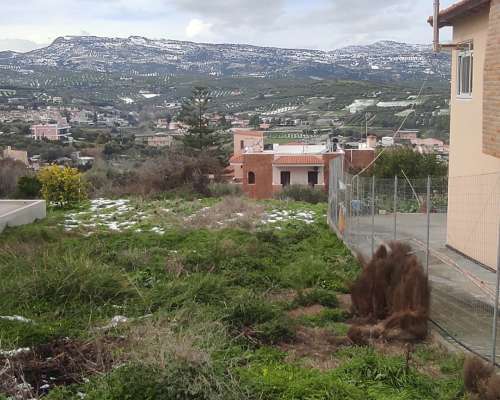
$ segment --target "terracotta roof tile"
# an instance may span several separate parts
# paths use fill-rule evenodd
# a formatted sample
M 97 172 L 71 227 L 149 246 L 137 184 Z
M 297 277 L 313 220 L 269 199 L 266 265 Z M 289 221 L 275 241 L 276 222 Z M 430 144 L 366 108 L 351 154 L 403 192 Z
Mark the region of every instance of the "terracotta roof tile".
M 439 16 L 439 26 L 442 27 L 446 26 L 451 25 L 454 19 L 475 12 L 480 9 L 490 4 L 491 0 L 462 0 L 440 11 Z M 428 22 L 433 26 L 433 18 L 431 15 L 428 19 Z
M 306 155 L 294 155 L 292 156 L 280 156 L 276 158 L 273 163 L 275 165 L 323 165 L 324 162 L 322 156 Z

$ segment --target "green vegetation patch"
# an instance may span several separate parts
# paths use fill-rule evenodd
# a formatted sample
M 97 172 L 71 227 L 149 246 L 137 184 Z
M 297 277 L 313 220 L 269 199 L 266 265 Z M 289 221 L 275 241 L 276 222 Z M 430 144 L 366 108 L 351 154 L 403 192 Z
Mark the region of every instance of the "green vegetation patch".
M 133 199 L 113 205 L 118 223 L 141 213 L 140 224 L 154 223 L 165 227 L 162 234 L 146 229 L 95 229 L 90 236 L 84 229 L 65 230 L 68 214 L 87 222 L 95 203 L 70 212 L 50 211 L 47 219 L 36 224 L 4 230 L 0 247 L 0 316 L 8 317 L 0 320 L 0 352 L 28 347 L 35 349 L 66 337 L 75 344 L 104 340 L 112 346 L 100 347 L 104 358 L 113 360 L 112 367 L 96 368 L 96 375 L 89 374 L 72 380 L 70 385 L 49 388 L 48 399 L 102 399 L 308 399 L 463 399 L 463 385 L 459 372 L 462 361 L 423 345 L 414 351 L 410 366 L 406 365 L 404 356 L 391 356 L 366 348 L 327 348 L 338 362 L 338 368 L 329 370 L 307 366 L 305 361 L 313 355 L 291 358 L 281 350 L 285 344 L 292 352 L 306 329 L 344 336 L 348 328 L 346 313 L 338 308 L 338 294 L 346 292 L 360 268 L 350 253 L 329 229 L 325 221 L 326 205 L 276 200 L 246 204 L 253 212 L 241 211 L 240 204 L 212 198 L 192 201 L 167 199 L 149 202 Z M 246 213 L 256 220 L 251 224 L 215 227 L 199 213 L 227 209 L 231 204 L 231 213 Z M 292 318 L 292 310 L 318 306 L 320 313 Z M 269 296 L 272 292 L 293 294 L 283 301 L 271 301 Z M 199 217 L 193 222 L 184 219 L 193 215 Z

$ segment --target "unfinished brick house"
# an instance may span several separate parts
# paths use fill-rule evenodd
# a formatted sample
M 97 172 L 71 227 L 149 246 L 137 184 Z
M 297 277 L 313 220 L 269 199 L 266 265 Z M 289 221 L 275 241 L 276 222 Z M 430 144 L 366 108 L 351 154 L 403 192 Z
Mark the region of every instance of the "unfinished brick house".
M 452 51 L 451 117 L 449 160 L 449 180 L 447 230 L 447 245 L 491 268 L 496 269 L 497 255 L 498 228 L 500 221 L 500 0 L 463 0 L 443 10 L 439 11 L 439 1 L 435 0 L 435 15 L 429 18 L 429 23 L 435 28 L 434 43 L 437 51 L 447 47 Z M 453 42 L 444 46 L 439 43 L 439 28 L 448 26 L 453 27 Z
M 234 184 L 241 184 L 244 192 L 249 196 L 256 199 L 262 199 L 271 198 L 284 187 L 291 185 L 299 185 L 308 186 L 328 191 L 329 173 L 329 162 L 336 157 L 342 157 L 348 166 L 354 166 L 361 169 L 372 161 L 374 157 L 374 149 L 347 150 L 348 155 L 341 149 L 324 144 L 314 145 L 299 143 L 281 145 L 275 144 L 268 149 L 264 148 L 264 132 L 254 131 L 238 131 L 234 131 L 234 154 L 230 160 L 230 165 Z

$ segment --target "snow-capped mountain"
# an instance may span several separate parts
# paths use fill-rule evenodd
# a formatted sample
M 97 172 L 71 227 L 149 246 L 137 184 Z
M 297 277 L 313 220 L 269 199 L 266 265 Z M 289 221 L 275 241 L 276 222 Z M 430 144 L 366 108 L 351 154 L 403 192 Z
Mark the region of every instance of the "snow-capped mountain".
M 296 77 L 311 76 L 322 78 L 378 79 L 383 80 L 418 79 L 426 75 L 442 78 L 448 78 L 450 57 L 445 54 L 434 54 L 430 45 L 416 45 L 385 41 L 363 46 L 351 46 L 332 51 L 263 47 L 240 44 L 208 44 L 161 39 L 156 40 L 135 36 L 127 38 L 109 38 L 89 36 L 70 36 L 58 38 L 47 47 L 26 53 L 0 52 L 0 66 L 12 68 L 33 68 L 54 67 L 80 71 L 89 70 L 104 72 L 170 73 L 175 74 L 185 73 L 218 76 Z

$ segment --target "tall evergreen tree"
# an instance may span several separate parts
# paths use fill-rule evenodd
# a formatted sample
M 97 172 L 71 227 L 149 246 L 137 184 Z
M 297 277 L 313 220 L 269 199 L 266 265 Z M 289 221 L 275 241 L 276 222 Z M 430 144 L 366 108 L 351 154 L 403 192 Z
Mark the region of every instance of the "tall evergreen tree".
M 212 151 L 217 152 L 220 143 L 214 129 L 209 127 L 208 120 L 205 116 L 211 99 L 209 95 L 209 89 L 202 87 L 194 87 L 191 97 L 183 103 L 179 118 L 183 122 L 189 125 L 189 130 L 183 139 L 183 143 L 186 149 L 193 152 Z

